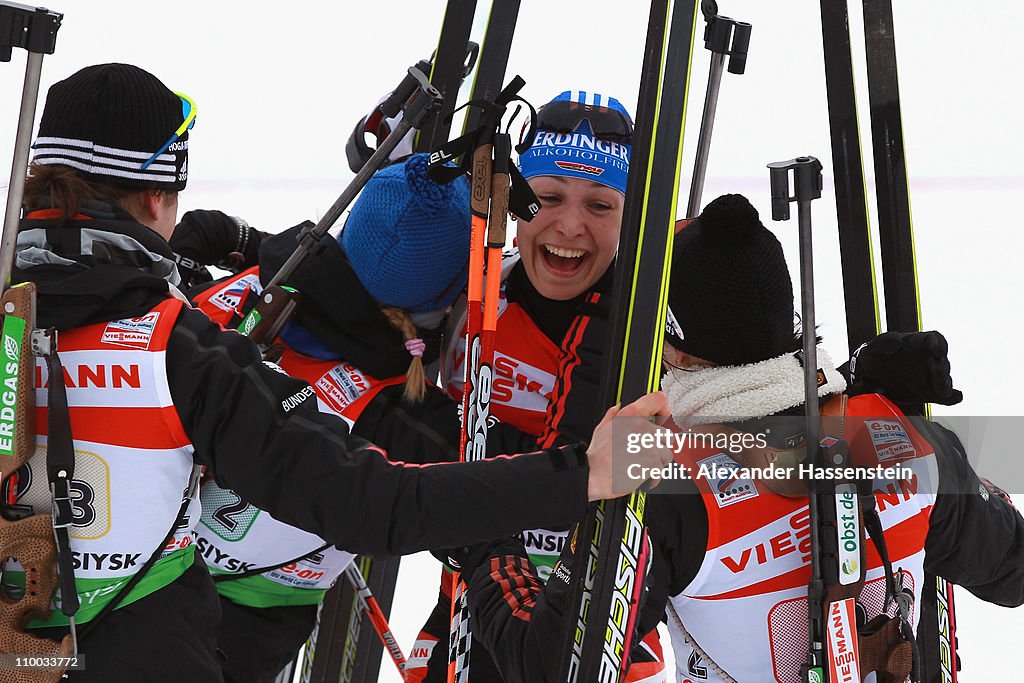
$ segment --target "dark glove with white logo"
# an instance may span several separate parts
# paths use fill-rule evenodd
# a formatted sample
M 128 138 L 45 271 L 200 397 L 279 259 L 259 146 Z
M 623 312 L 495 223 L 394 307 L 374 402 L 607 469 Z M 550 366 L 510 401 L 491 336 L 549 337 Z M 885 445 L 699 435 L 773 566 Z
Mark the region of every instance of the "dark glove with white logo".
M 849 361 L 849 394 L 880 393 L 896 403 L 936 403 L 944 405 L 955 405 L 963 400 L 963 394 L 954 388 L 950 372 L 947 340 L 937 331 L 903 333 L 886 332 L 863 344 Z
M 175 229 L 169 241 L 171 248 L 179 257 L 179 270 L 196 272 L 191 284 L 197 284 L 202 278 L 203 267 L 213 265 L 235 273 L 258 264 L 258 248 L 265 234 L 248 225 L 245 221 L 216 210 L 192 210 L 184 214 Z M 188 279 L 189 272 L 182 272 L 183 278 Z

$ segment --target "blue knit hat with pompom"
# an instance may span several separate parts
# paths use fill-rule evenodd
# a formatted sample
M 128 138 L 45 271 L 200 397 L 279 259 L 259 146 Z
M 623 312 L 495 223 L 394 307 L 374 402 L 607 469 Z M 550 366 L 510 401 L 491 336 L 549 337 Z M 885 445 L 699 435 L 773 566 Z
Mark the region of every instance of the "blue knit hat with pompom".
M 410 156 L 404 163 L 392 165 L 376 173 L 370 180 L 353 206 L 338 240 L 362 284 L 379 303 L 415 313 L 442 309 L 452 304 L 467 281 L 471 223 L 469 183 L 463 176 L 448 184 L 438 184 L 427 177 L 427 153 Z

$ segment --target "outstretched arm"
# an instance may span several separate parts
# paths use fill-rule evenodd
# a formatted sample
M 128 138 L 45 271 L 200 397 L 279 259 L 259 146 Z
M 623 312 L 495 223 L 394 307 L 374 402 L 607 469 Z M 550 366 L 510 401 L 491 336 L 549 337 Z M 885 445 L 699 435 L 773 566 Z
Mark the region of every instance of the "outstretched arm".
M 926 540 L 925 569 L 965 588 L 981 599 L 999 605 L 1011 607 L 1024 604 L 1024 520 L 1009 501 L 979 479 L 969 464 L 964 447 L 955 433 L 936 423 L 917 419 L 914 424 L 935 445 L 939 471 L 939 490 L 929 521 L 929 530 Z

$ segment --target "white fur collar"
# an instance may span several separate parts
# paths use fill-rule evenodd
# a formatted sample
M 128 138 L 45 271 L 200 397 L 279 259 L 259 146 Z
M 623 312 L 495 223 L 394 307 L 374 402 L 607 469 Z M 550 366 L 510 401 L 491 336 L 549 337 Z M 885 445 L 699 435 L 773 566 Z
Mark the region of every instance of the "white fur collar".
M 662 387 L 668 397 L 675 421 L 681 426 L 706 424 L 768 416 L 804 403 L 804 370 L 794 353 L 787 354 L 750 365 L 712 367 L 694 371 L 672 370 L 664 377 Z M 827 381 L 817 389 L 819 397 L 843 392 L 846 388 L 846 381 L 835 368 L 827 352 L 819 346 L 817 352 L 817 365 L 824 372 Z

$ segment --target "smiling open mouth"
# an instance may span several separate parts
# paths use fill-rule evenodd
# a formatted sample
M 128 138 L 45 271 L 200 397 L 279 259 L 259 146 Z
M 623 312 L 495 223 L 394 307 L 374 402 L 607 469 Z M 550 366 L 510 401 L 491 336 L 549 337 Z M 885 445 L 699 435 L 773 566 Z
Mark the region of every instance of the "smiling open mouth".
M 581 269 L 587 258 L 588 254 L 584 249 L 575 249 L 544 244 L 541 250 L 543 260 L 550 269 L 560 274 L 571 275 Z

